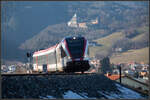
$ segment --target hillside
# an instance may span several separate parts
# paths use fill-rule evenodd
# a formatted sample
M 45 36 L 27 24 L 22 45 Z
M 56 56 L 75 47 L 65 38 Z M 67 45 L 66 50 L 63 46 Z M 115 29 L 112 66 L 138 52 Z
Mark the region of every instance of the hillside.
M 124 63 L 133 61 L 138 62 L 150 63 L 149 62 L 149 47 L 147 47 L 145 48 L 133 50 L 129 50 L 126 52 L 115 54 L 114 53 L 110 59 L 111 63 L 116 63 L 114 64 L 120 63 Z
M 96 43 L 103 45 L 99 47 L 99 46 L 90 47 L 90 57 L 93 57 L 98 54 L 99 55 L 103 57 L 104 56 L 108 56 L 110 53 L 111 49 L 113 45 L 113 43 L 114 43 L 118 40 L 124 37 L 122 33 L 121 32 L 118 32 L 114 33 L 105 37 L 95 40 L 93 41 L 98 42 Z
M 60 42 L 64 37 L 68 36 L 77 35 L 81 35 L 88 39 L 89 40 L 95 39 L 95 38 L 99 37 L 99 38 L 101 37 L 100 33 L 101 29 L 93 30 L 95 29 L 90 29 L 74 28 L 68 27 L 66 23 L 59 23 L 61 24 L 51 25 L 48 26 L 36 35 L 30 39 L 27 40 L 19 46 L 20 49 L 25 50 L 34 50 L 32 51 L 36 50 L 50 47 L 51 46 L 55 45 L 55 44 Z M 91 35 L 90 37 L 88 36 Z
M 125 38 L 125 34 L 124 34 L 121 32 L 117 32 L 113 33 L 105 37 L 95 40 L 94 41 L 98 43 L 104 45 L 102 47 L 105 49 L 112 47 L 117 41 L 122 39 Z
M 125 37 L 123 33 L 121 32 L 118 32 L 114 33 L 103 38 L 95 40 L 97 42 L 100 44 L 102 44 L 106 46 L 108 46 L 112 45 L 112 43 Z M 107 41 L 107 42 L 106 43 L 106 41 Z
M 149 34 L 148 29 L 149 31 L 148 27 L 144 27 L 146 26 L 142 27 L 138 27 L 137 29 L 126 31 L 126 32 L 122 30 L 123 31 L 117 32 L 115 32 L 111 34 L 101 38 L 95 40 L 93 40 L 99 44 L 103 45 L 101 46 L 90 47 L 90 56 L 92 57 L 96 55 L 96 57 L 101 58 L 102 58 L 106 56 L 110 56 L 114 53 L 118 51 L 116 51 L 117 48 L 121 48 L 122 50 L 119 52 L 125 52 L 131 49 L 141 49 L 149 46 L 149 37 L 148 39 Z
M 90 41 L 96 40 L 118 32 L 125 35 L 124 41 L 129 41 L 124 44 L 131 44 L 124 47 L 125 51 L 134 41 L 135 40 L 131 41 L 131 38 L 135 37 L 135 35 L 139 35 L 142 33 L 148 34 L 147 29 L 143 28 L 139 31 L 140 27 L 149 27 L 149 19 L 148 6 L 149 6 L 147 2 L 116 2 L 112 1 L 108 2 L 99 1 L 91 2 L 87 2 L 6 2 L 2 3 L 2 47 L 2 59 L 7 60 L 19 60 L 26 61 L 25 55 L 26 51 L 35 51 L 35 50 L 47 48 L 57 43 L 66 36 L 71 35 L 81 35 L 85 37 Z M 78 22 L 87 22 L 88 27 L 87 29 L 77 28 L 71 28 L 67 26 L 67 23 L 70 19 L 76 13 L 78 17 Z M 103 46 L 102 51 L 110 51 L 111 55 L 111 46 L 112 44 L 110 40 L 109 42 L 103 43 L 108 46 Z M 97 17 L 99 22 L 97 25 L 88 25 L 89 22 Z M 139 43 L 143 45 L 143 43 L 145 48 L 148 44 L 147 43 L 148 38 L 144 43 L 139 39 L 140 43 L 135 41 L 137 48 L 142 48 L 137 46 Z M 99 47 L 93 47 L 97 49 L 98 52 Z M 113 42 L 113 46 L 116 47 L 116 46 Z M 146 31 L 147 32 L 143 32 L 143 30 Z M 117 45 L 123 45 L 121 44 L 117 44 Z M 99 41 L 102 42 L 104 41 Z M 133 48 L 128 48 L 131 49 Z

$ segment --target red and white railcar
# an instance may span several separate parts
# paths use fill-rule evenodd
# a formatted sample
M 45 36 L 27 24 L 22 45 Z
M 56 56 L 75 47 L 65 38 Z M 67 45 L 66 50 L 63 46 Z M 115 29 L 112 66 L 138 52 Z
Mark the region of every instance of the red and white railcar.
M 58 44 L 50 48 L 43 50 L 39 50 L 41 51 L 34 52 L 33 57 L 33 71 L 44 72 L 42 71 L 51 72 L 81 72 L 87 71 L 90 67 L 89 63 L 88 50 L 88 41 L 83 37 L 66 37 Z

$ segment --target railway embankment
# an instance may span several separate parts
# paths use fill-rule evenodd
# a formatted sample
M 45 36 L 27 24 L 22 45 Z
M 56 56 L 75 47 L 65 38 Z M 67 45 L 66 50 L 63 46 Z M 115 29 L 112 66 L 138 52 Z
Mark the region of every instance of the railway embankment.
M 67 98 L 66 93 L 71 93 L 71 97 L 70 97 L 71 99 L 74 94 L 78 95 L 77 98 L 79 97 L 82 98 L 109 98 L 109 93 L 110 95 L 113 94 L 118 95 L 122 94 L 122 90 L 121 92 L 118 87 L 115 82 L 114 82 L 103 75 L 101 74 L 88 74 L 84 75 L 47 75 L 41 76 L 43 75 L 33 76 L 3 76 L 2 79 L 2 98 L 47 98 L 45 97 L 50 98 L 48 97 L 55 98 L 61 98 L 59 99 Z M 139 93 L 139 97 L 143 98 Z

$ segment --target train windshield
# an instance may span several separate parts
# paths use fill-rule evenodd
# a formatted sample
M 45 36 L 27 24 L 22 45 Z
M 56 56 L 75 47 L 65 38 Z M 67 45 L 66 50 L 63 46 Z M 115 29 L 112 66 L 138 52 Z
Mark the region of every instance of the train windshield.
M 67 41 L 68 48 L 70 52 L 72 57 L 75 58 L 79 58 L 83 57 L 83 54 L 84 50 L 83 52 L 84 48 L 84 38 L 82 37 L 72 37 L 74 38 L 70 38 L 66 39 L 66 43 Z

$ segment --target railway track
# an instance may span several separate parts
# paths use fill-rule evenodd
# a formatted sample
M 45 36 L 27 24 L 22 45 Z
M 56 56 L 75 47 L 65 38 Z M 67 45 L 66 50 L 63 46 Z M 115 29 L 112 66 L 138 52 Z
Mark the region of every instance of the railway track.
M 51 75 L 92 75 L 97 73 L 34 73 L 26 74 L 28 73 L 24 73 L 22 74 L 1 74 L 2 78 L 4 76 L 38 76 Z

